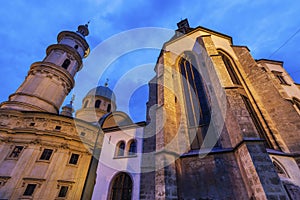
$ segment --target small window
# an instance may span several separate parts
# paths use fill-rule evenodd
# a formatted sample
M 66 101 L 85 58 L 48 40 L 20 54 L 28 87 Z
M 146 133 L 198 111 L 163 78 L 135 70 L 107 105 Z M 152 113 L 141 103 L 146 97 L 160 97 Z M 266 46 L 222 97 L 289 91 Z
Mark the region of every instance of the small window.
M 124 156 L 125 144 L 122 140 L 122 143 L 121 141 L 117 147 L 117 154 L 115 155 L 120 156 Z
M 9 156 L 9 158 L 18 158 L 20 154 L 24 147 L 22 146 L 15 146 L 13 150 Z
M 50 160 L 51 154 L 52 156 L 53 150 L 51 149 L 44 149 L 44 150 L 40 158 L 40 160 Z
M 96 100 L 95 104 L 95 108 L 100 108 L 101 100 Z
M 85 100 L 84 107 L 85 108 L 87 108 L 87 106 L 89 102 L 88 99 L 86 102 Z
M 28 184 L 24 193 L 23 196 L 32 196 L 37 185 L 35 184 Z
M 71 63 L 69 59 L 65 59 L 65 60 L 62 65 L 63 68 L 66 69 L 69 67 L 70 63 Z
M 70 156 L 69 164 L 76 165 L 78 163 L 79 155 L 79 154 L 72 153 L 71 158 Z
M 129 151 L 129 155 L 135 155 L 137 151 L 137 145 L 135 140 L 133 140 L 130 144 Z
M 110 112 L 111 110 L 111 104 L 108 104 L 107 108 L 107 112 Z
M 61 126 L 57 126 L 56 125 L 55 130 L 61 130 Z
M 30 126 L 35 126 L 35 123 L 30 123 L 29 127 Z
M 77 49 L 78 49 L 78 45 L 75 45 L 74 48 Z
M 58 196 L 59 197 L 66 197 L 67 195 L 68 190 L 68 186 L 61 186 Z
M 284 78 L 281 74 L 277 74 L 276 76 L 280 82 L 281 84 L 288 85 L 288 84 Z
M 85 132 L 80 132 L 82 133 L 79 135 L 84 136 L 87 134 Z

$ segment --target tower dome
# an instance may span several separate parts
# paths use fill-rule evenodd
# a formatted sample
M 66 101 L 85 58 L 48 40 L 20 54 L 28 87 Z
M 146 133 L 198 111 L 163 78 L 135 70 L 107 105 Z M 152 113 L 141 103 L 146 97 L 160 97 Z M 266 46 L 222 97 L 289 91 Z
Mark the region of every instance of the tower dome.
M 75 114 L 76 118 L 84 120 L 88 122 L 98 122 L 99 119 L 104 115 L 110 112 L 112 112 L 116 110 L 116 99 L 115 95 L 111 89 L 106 86 L 108 85 L 104 86 L 98 86 L 90 90 L 83 99 L 82 103 L 82 107 Z

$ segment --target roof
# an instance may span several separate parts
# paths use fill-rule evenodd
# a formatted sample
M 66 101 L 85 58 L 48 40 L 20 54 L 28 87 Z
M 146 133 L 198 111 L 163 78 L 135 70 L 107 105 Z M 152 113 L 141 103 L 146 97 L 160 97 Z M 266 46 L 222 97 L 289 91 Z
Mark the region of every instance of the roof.
M 112 90 L 107 87 L 103 86 L 97 86 L 97 87 L 92 89 L 87 93 L 86 97 L 89 96 L 99 96 L 104 97 L 111 100 L 111 101 L 116 102 L 116 98 L 115 95 Z

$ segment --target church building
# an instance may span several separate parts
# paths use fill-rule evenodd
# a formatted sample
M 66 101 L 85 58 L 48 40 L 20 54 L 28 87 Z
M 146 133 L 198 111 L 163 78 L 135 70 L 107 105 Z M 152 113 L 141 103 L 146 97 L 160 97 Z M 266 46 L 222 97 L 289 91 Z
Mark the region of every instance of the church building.
M 0 103 L 0 199 L 37 199 L 101 200 L 204 199 L 261 199 L 300 199 L 300 85 L 295 83 L 283 67 L 283 62 L 265 59 L 255 60 L 246 46 L 235 45 L 230 36 L 200 26 L 195 28 L 190 27 L 188 20 L 184 19 L 177 24 L 178 28 L 171 39 L 164 43 L 154 69 L 156 75 L 149 82 L 149 98 L 147 104 L 146 122 L 133 122 L 127 114 L 117 109 L 117 97 L 107 84 L 90 89 L 82 100 L 82 107 L 75 112 L 72 103 L 62 106 L 65 98 L 76 84 L 74 78 L 83 66 L 83 59 L 88 56 L 90 50 L 86 38 L 89 34 L 88 25 L 80 25 L 77 31 L 62 31 L 58 35 L 56 44 L 48 46 L 44 60 L 32 64 L 24 81 L 14 93 L 9 96 L 7 101 Z

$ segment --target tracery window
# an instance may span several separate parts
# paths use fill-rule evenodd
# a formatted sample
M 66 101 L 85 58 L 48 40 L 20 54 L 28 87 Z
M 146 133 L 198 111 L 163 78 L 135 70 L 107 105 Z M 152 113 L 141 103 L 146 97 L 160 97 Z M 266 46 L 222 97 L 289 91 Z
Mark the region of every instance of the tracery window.
M 203 79 L 201 75 L 197 69 L 197 65 L 195 56 L 190 53 L 184 55 L 181 59 L 179 63 L 179 68 L 182 75 L 182 86 L 184 95 L 187 121 L 189 128 L 189 134 L 191 146 L 191 149 L 200 149 L 208 129 L 211 118 L 209 100 L 209 95 L 205 84 Z
M 110 196 L 109 200 L 131 200 L 132 196 L 132 186 L 133 184 L 130 176 L 127 174 L 123 172 L 121 173 L 120 173 L 113 179 L 111 187 Z
M 223 53 L 219 51 L 219 53 L 221 56 L 224 63 L 229 74 L 231 79 L 234 84 L 241 85 L 241 83 L 234 69 L 233 62 L 229 57 L 230 56 L 228 56 Z

